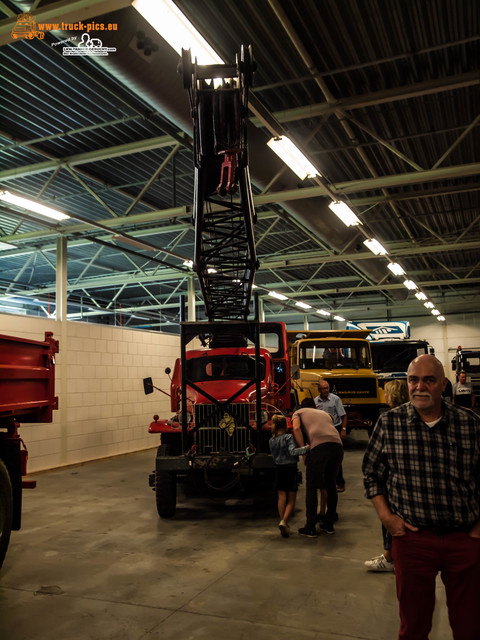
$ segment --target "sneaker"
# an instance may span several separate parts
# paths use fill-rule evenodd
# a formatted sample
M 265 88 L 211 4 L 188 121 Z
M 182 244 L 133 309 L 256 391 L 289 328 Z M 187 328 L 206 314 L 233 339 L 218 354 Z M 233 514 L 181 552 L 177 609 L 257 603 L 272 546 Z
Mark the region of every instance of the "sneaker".
M 281 535 L 285 538 L 289 537 L 290 533 L 290 529 L 287 523 L 283 520 L 281 520 L 278 526 L 280 530 Z
M 305 527 L 298 529 L 298 533 L 303 536 L 311 538 L 317 538 L 318 534 L 315 528 L 313 527 L 305 526 Z
M 325 533 L 331 535 L 335 533 L 334 525 L 330 523 L 326 523 L 325 521 L 320 524 L 320 530 Z
M 387 560 L 383 554 L 382 555 L 374 558 L 364 563 L 368 571 L 377 572 L 389 572 L 394 571 L 394 563 Z

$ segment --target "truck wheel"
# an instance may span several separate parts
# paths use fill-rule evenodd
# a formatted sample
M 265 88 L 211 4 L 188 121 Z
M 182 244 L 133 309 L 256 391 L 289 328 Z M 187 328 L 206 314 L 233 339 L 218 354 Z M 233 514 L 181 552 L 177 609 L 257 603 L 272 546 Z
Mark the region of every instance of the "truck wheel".
M 159 471 L 155 470 L 155 490 L 156 504 L 158 515 L 163 518 L 170 518 L 174 516 L 176 511 L 176 474 L 172 471 Z M 170 455 L 169 445 L 161 445 L 157 451 L 157 457 Z
M 0 567 L 2 566 L 9 542 L 12 525 L 12 489 L 9 475 L 4 463 L 0 459 Z

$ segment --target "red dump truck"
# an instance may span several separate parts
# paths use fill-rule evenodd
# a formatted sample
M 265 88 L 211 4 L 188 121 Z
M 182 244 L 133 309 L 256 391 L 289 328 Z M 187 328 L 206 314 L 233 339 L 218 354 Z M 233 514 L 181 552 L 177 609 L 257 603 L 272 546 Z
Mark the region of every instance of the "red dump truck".
M 28 455 L 26 447 L 18 431 L 21 422 L 30 423 L 44 423 L 52 421 L 53 410 L 58 408 L 58 399 L 55 395 L 55 354 L 59 352 L 58 341 L 54 340 L 52 332 L 46 332 L 44 342 L 4 335 L 0 335 L 0 567 L 2 566 L 9 542 L 11 530 L 18 530 L 21 526 L 22 488 L 34 488 L 36 483 L 21 479 L 26 473 Z

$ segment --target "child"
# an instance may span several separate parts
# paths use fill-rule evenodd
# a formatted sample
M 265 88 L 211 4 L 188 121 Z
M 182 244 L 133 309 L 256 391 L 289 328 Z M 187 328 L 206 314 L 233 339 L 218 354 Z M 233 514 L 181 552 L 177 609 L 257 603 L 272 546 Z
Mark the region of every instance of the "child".
M 297 468 L 298 456 L 306 453 L 310 448 L 308 444 L 304 447 L 296 448 L 293 436 L 287 432 L 287 423 L 286 418 L 282 415 L 274 415 L 272 420 L 273 424 L 272 429 L 272 437 L 269 441 L 270 450 L 277 466 L 276 484 L 278 495 L 278 510 L 280 518 L 279 526 L 280 532 L 283 537 L 289 537 L 290 533 L 288 523 L 288 519 L 292 513 L 295 505 L 298 487 L 297 480 Z

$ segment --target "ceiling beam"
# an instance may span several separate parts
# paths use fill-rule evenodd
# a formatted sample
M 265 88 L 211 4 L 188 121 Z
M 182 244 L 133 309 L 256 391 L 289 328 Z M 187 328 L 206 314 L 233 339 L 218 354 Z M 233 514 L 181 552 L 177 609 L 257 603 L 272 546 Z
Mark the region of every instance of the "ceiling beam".
M 357 95 L 337 100 L 333 103 L 327 102 L 311 104 L 311 105 L 273 112 L 273 116 L 280 123 L 292 122 L 315 117 L 326 117 L 343 110 L 353 110 L 409 99 L 480 85 L 480 78 L 477 71 L 469 73 L 408 85 L 362 95 Z M 252 118 L 252 123 L 258 127 L 263 126 L 259 118 Z

